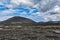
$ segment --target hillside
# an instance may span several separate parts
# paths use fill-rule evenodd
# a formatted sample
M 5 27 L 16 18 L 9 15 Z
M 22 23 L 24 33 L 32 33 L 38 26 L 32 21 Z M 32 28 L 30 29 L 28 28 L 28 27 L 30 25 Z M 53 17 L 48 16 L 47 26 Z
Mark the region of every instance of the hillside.
M 30 19 L 18 16 L 14 16 L 14 17 L 8 19 L 4 21 L 0 22 L 0 24 L 7 25 L 34 25 L 38 24 L 34 21 Z

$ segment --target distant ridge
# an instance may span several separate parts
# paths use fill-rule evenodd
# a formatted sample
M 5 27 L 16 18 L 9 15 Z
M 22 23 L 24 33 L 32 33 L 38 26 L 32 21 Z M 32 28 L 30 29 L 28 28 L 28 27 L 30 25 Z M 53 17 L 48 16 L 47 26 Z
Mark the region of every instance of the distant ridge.
M 7 25 L 34 25 L 38 24 L 34 21 L 30 19 L 18 16 L 14 16 L 14 17 L 8 19 L 4 21 L 0 22 L 0 24 Z
M 42 22 L 38 22 L 38 23 L 30 19 L 23 17 L 18 16 L 14 16 L 14 17 L 8 19 L 1 22 L 0 21 L 0 25 L 20 25 L 24 26 L 25 25 L 29 25 L 33 26 L 34 24 L 34 26 L 39 25 L 60 25 L 60 21 L 54 21 Z
M 49 21 L 47 22 L 39 22 L 40 25 L 60 25 L 60 21 Z

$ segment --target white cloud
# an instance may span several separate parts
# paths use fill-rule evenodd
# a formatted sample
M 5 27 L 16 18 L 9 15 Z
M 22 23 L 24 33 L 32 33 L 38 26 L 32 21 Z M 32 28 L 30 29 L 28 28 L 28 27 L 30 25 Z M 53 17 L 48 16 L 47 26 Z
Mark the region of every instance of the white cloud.
M 21 3 L 22 5 L 27 7 L 28 5 L 28 7 L 34 5 L 34 2 L 33 4 L 31 0 L 9 0 L 5 1 L 7 0 L 1 0 L 0 3 L 0 5 L 4 5 L 6 7 L 11 8 L 15 8 L 19 6 Z M 11 3 L 8 4 L 8 1 Z M 4 4 L 5 3 L 7 4 Z
M 4 6 L 11 9 L 17 6 L 14 6 L 16 5 L 11 4 L 7 5 Z
M 4 5 L 1 1 L 0 4 L 0 5 Z
M 29 4 L 30 6 L 32 2 L 29 0 L 11 0 L 11 3 L 14 4 L 19 5 L 20 3 L 25 4 Z
M 27 13 L 26 12 L 22 12 L 21 14 L 26 15 Z
M 44 15 L 43 12 L 37 12 L 36 15 L 41 17 L 42 16 Z
M 60 12 L 60 8 L 57 4 L 53 9 L 54 12 Z
M 6 15 L 11 14 L 15 12 L 18 12 L 20 10 L 13 10 L 13 8 L 15 8 L 19 6 L 20 4 L 24 4 L 22 5 L 27 7 L 24 7 L 29 9 L 31 14 L 42 18 L 45 20 L 43 21 L 49 21 L 50 20 L 55 21 L 56 20 L 60 20 L 59 17 L 60 19 L 60 5 L 59 7 L 60 3 L 60 2 L 56 2 L 59 0 L 42 0 L 40 1 L 36 0 L 39 1 L 35 4 L 34 5 L 35 1 L 34 3 L 35 0 L 11 0 L 10 3 L 11 4 L 8 4 L 4 5 L 5 4 L 0 1 L 0 5 L 3 5 L 6 7 L 11 8 L 8 10 L 0 11 L 0 15 Z M 31 7 L 36 8 L 41 12 L 34 13 L 32 13 L 33 11 L 34 10 L 28 7 L 33 6 Z M 27 13 L 25 12 L 20 13 L 24 15 Z M 57 13 L 52 15 L 53 14 L 51 12 Z M 4 20 L 6 18 L 5 16 Z M 42 10 L 43 11 L 41 11 L 41 10 Z M 44 11 L 46 12 L 43 12 Z M 0 16 L 0 18 L 1 18 L 1 17 Z
M 9 9 L 9 10 L 0 11 L 0 15 L 7 15 L 15 12 L 16 10 Z
M 12 16 L 0 16 L 0 21 L 3 21 L 8 19 L 9 18 L 14 17 Z
M 59 21 L 60 19 L 60 6 L 54 6 L 53 8 L 45 12 L 37 12 L 36 15 L 43 18 L 45 22 L 48 21 Z M 54 14 L 52 16 L 52 13 L 56 13 Z

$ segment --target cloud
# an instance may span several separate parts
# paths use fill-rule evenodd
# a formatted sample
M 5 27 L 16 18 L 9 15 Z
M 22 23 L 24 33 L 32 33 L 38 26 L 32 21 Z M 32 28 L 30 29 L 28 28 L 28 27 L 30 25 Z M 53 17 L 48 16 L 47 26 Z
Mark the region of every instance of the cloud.
M 9 9 L 9 10 L 0 11 L 0 14 L 1 16 L 10 14 L 15 12 L 16 10 Z
M 12 14 L 13 14 L 17 15 L 15 14 L 23 15 L 30 15 L 31 16 L 32 15 L 31 19 L 33 17 L 34 17 L 36 21 L 36 18 L 39 18 L 41 21 L 40 17 L 41 19 L 42 17 L 43 21 L 56 21 L 60 20 L 59 17 L 60 19 L 60 1 L 58 0 L 6 0 L 8 1 L 4 0 L 1 0 L 0 3 L 0 5 L 2 5 L 7 8 L 9 9 L 0 11 L 0 16 L 3 16 L 4 14 L 4 16 Z
M 36 15 L 43 18 L 45 22 L 46 21 L 60 21 L 60 6 L 54 6 L 53 8 L 45 12 L 37 12 Z
M 39 10 L 39 12 L 35 13 L 32 14 L 34 15 L 39 16 L 39 17 L 44 19 L 44 21 L 60 21 L 60 1 L 58 0 L 43 0 L 41 1 L 34 6 L 37 7 Z
M 0 16 L 0 21 L 3 21 L 8 19 L 9 18 L 14 17 L 12 16 Z
M 53 9 L 54 12 L 59 12 L 60 14 L 60 6 L 56 5 Z
M 14 4 L 18 5 L 22 3 L 23 4 L 28 5 L 32 5 L 32 2 L 29 0 L 11 0 L 11 3 Z

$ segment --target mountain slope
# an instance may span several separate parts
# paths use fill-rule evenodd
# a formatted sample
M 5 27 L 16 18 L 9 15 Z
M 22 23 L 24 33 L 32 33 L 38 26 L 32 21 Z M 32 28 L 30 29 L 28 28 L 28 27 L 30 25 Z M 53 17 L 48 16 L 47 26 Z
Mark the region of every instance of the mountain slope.
M 34 25 L 38 24 L 34 21 L 30 19 L 18 16 L 16 16 L 11 18 L 10 18 L 7 20 L 0 22 L 0 24 L 9 25 Z

